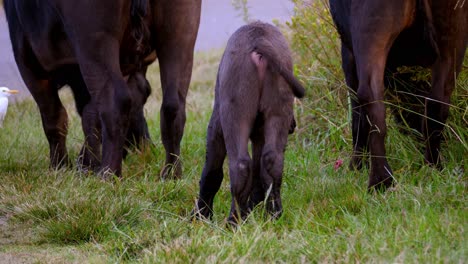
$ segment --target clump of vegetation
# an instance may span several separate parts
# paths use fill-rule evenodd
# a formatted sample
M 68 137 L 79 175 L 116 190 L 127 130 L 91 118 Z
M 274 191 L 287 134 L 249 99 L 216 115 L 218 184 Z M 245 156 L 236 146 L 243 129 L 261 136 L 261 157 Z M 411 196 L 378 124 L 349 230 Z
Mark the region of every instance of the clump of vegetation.
M 330 14 L 328 1 L 324 0 L 309 1 L 299 0 L 293 0 L 296 6 L 295 11 L 295 15 L 288 24 L 293 31 L 292 38 L 292 45 L 297 55 L 297 59 L 296 63 L 301 74 L 305 76 L 322 76 L 324 81 L 329 83 L 336 82 L 342 82 L 343 77 L 341 68 L 340 49 L 340 41 Z
M 310 1 L 294 0 L 295 6 L 295 13 L 288 25 L 292 31 L 291 35 L 292 49 L 295 53 L 295 72 L 307 86 L 306 98 L 298 107 L 297 115 L 299 116 L 299 136 L 304 138 L 304 142 L 317 141 L 323 149 L 332 149 L 335 155 L 329 155 L 329 162 L 335 161 L 337 151 L 348 147 L 349 140 L 342 135 L 348 135 L 350 118 L 348 107 L 348 91 L 341 68 L 340 47 L 339 38 L 329 12 L 328 1 L 324 0 Z
M 248 0 L 231 0 L 231 3 L 234 8 L 239 12 L 242 17 L 242 18 L 245 23 L 249 23 L 251 19 L 251 17 L 249 13 Z

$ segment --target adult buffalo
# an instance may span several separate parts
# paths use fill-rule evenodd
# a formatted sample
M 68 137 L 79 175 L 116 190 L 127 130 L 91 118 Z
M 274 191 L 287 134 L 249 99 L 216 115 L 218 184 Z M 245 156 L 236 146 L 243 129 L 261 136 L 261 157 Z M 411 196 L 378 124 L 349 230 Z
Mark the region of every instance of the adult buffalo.
M 171 171 L 171 164 L 177 164 L 174 171 L 175 176 L 181 176 L 181 166 L 176 161 L 180 153 L 180 144 L 185 122 L 185 99 L 190 81 L 193 61 L 193 51 L 199 24 L 201 5 L 201 0 L 116 0 L 82 1 L 50 0 L 39 1 L 19 0 L 5 0 L 4 5 L 8 22 L 15 58 L 22 77 L 39 107 L 45 133 L 49 142 L 51 163 L 53 167 L 61 166 L 67 155 L 65 140 L 67 125 L 67 115 L 59 99 L 56 87 L 52 84 L 57 72 L 68 66 L 78 66 L 81 77 L 89 92 L 90 100 L 87 107 L 97 110 L 102 131 L 102 160 L 100 171 L 121 175 L 121 168 L 125 136 L 128 132 L 130 108 L 132 101 L 129 89 L 124 77 L 140 70 L 139 64 L 154 50 L 158 54 L 163 92 L 163 100 L 161 108 L 161 128 L 162 140 L 166 150 L 165 176 Z
M 357 168 L 362 166 L 363 153 L 369 148 L 371 156 L 371 163 L 369 179 L 369 188 L 386 188 L 392 185 L 393 181 L 392 171 L 387 162 L 384 142 L 386 134 L 384 95 L 384 78 L 396 72 L 398 66 L 420 66 L 431 68 L 432 72 L 431 88 L 425 103 L 425 117 L 421 125 L 426 144 L 425 159 L 428 164 L 439 164 L 441 134 L 448 115 L 450 97 L 455 85 L 456 78 L 461 68 L 468 42 L 468 5 L 456 0 L 365 0 L 361 1 L 351 0 L 330 0 L 331 13 L 341 38 L 342 48 L 342 64 L 347 84 L 356 95 L 352 100 L 352 121 L 353 151 L 351 166 Z
M 99 120 L 99 114 L 95 104 L 90 104 L 91 97 L 82 77 L 78 65 L 70 65 L 62 67 L 54 72 L 50 81 L 52 86 L 58 90 L 65 85 L 69 85 L 73 93 L 78 114 L 82 117 L 82 126 L 85 136 L 85 140 L 78 159 L 78 165 L 82 171 L 96 170 L 99 169 L 101 157 L 101 128 Z M 129 127 L 125 141 L 124 158 L 128 148 L 137 147 L 142 147 L 150 143 L 150 137 L 143 109 L 146 102 L 151 92 L 151 87 L 145 76 L 147 66 L 142 66 L 140 70 L 126 77 L 131 101 L 129 113 Z M 64 164 L 68 163 L 66 156 L 60 164 Z M 150 61 L 155 61 L 155 58 Z

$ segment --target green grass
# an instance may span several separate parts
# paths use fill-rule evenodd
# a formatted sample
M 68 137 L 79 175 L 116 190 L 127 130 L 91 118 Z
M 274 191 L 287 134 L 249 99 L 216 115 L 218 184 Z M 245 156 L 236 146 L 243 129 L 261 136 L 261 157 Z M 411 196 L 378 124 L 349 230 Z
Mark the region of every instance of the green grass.
M 300 62 L 296 70 L 308 86 L 307 97 L 296 105 L 298 128 L 290 137 L 286 156 L 282 190 L 284 214 L 277 222 L 266 219 L 261 205 L 250 215 L 246 223 L 234 231 L 224 227 L 230 204 L 229 181 L 225 180 L 215 200 L 213 222 L 191 222 L 188 216 L 197 196 L 199 179 L 204 161 L 206 129 L 211 112 L 214 82 L 221 51 L 196 54 L 193 78 L 187 102 L 187 122 L 182 144 L 183 178 L 179 180 L 164 180 L 159 177 L 164 158 L 159 129 L 159 111 L 161 96 L 157 66 L 150 69 L 149 78 L 154 90 L 145 111 L 155 146 L 147 151 L 132 153 L 124 163 L 123 178 L 114 183 L 104 182 L 94 175 L 82 175 L 73 170 L 52 171 L 48 169 L 48 147 L 35 103 L 28 101 L 11 106 L 0 136 L 0 261 L 101 263 L 112 262 L 178 263 L 285 262 L 289 263 L 346 262 L 464 263 L 468 260 L 467 230 L 467 141 L 466 116 L 468 88 L 465 75 L 461 78 L 446 132 L 446 141 L 443 146 L 444 169 L 439 171 L 424 165 L 420 150 L 423 144 L 398 132 L 398 126 L 389 119 L 388 154 L 398 185 L 384 194 L 367 194 L 367 171 L 349 171 L 346 166 L 352 148 L 345 88 L 340 78 L 326 75 L 326 69 L 317 64 L 312 67 L 301 60 L 301 42 L 293 44 Z M 81 127 L 69 91 L 61 93 L 71 120 L 68 141 L 70 156 L 75 159 L 82 141 Z M 344 160 L 343 166 L 333 169 L 338 159 Z

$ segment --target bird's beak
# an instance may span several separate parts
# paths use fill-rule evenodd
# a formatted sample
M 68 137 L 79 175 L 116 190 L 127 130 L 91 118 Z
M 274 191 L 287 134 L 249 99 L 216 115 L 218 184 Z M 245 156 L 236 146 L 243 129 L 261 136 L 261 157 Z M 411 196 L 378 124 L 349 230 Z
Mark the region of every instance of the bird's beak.
M 17 94 L 20 92 L 17 90 L 10 90 L 6 92 L 9 92 L 7 93 L 13 94 Z

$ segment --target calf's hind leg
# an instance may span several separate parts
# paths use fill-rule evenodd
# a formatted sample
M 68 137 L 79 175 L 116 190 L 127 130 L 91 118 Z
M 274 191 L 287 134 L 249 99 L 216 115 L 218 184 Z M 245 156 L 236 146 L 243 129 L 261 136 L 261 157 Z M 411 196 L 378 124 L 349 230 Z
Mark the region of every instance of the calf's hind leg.
M 248 215 L 248 201 L 252 188 L 252 161 L 248 152 L 248 144 L 251 124 L 253 124 L 253 117 L 251 121 L 246 117 L 235 116 L 236 112 L 231 109 L 227 109 L 228 115 L 222 117 L 222 125 L 229 163 L 229 169 L 232 200 L 230 213 L 228 218 L 228 222 L 235 225 L 241 222 Z
M 261 169 L 261 165 L 262 153 L 264 145 L 263 129 L 254 130 L 254 134 L 251 135 L 252 147 L 253 165 L 252 172 L 252 190 L 251 194 L 249 198 L 249 210 L 251 210 L 258 204 L 264 200 L 265 196 L 265 190 L 263 189 L 262 182 L 260 177 Z
M 222 132 L 221 125 L 219 118 L 219 113 L 216 105 L 209 124 L 207 135 L 206 160 L 205 163 L 200 181 L 200 193 L 193 214 L 198 217 L 202 216 L 206 218 L 211 218 L 213 211 L 213 200 L 221 185 L 223 178 L 223 165 L 226 154 L 226 149 Z
M 264 194 L 266 196 L 266 208 L 272 217 L 277 218 L 281 216 L 282 212 L 281 189 L 284 160 L 284 156 L 287 140 L 289 127 L 285 126 L 284 124 L 288 117 L 286 116 L 275 116 L 268 119 L 265 124 L 265 144 L 262 150 L 260 166 L 260 173 Z

